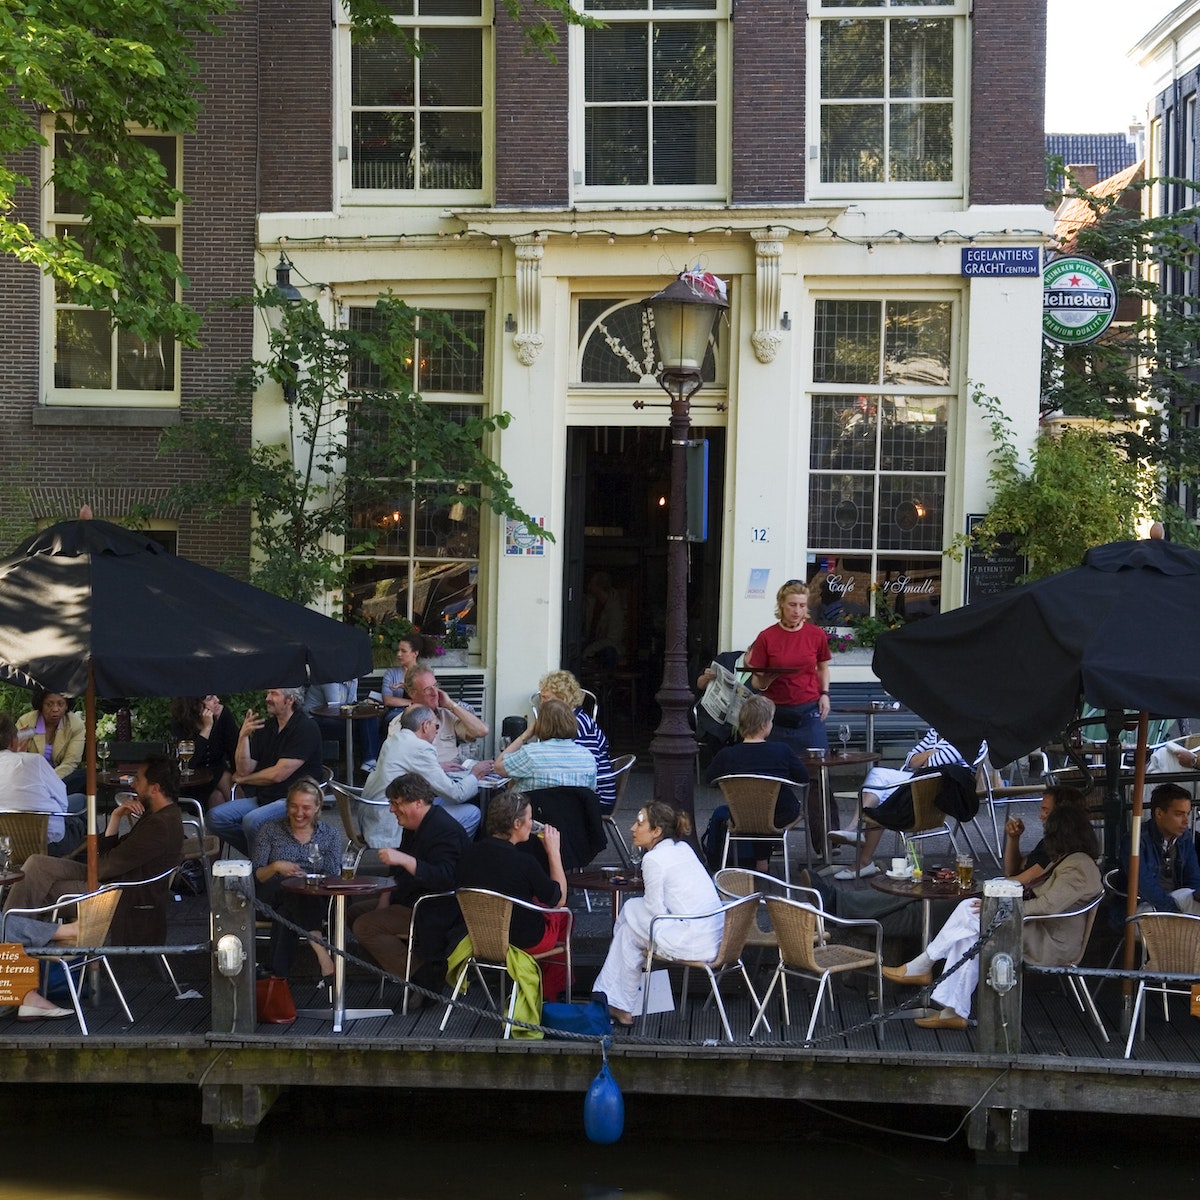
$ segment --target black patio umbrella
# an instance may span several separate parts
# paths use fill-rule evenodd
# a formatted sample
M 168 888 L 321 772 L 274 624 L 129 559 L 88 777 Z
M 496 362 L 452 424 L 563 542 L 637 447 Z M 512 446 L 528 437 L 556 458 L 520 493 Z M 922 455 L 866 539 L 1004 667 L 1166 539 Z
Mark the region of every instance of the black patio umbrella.
M 0 679 L 86 698 L 89 868 L 95 867 L 95 697 L 190 695 L 339 681 L 370 671 L 372 662 L 369 638 L 363 631 L 168 552 L 151 538 L 97 519 L 63 521 L 25 540 L 0 566 Z
M 1101 710 L 1136 710 L 1140 715 L 1132 818 L 1135 831 L 1141 820 L 1147 713 L 1177 716 L 1200 711 L 1200 552 L 1160 540 L 1114 542 L 1090 550 L 1080 566 L 880 636 L 872 664 L 884 686 L 961 749 L 977 747 L 985 737 L 996 762 L 1005 763 L 1057 737 L 1072 723 L 1083 700 Z M 1139 841 L 1135 838 L 1129 868 L 1130 910 L 1136 903 Z M 1132 926 L 1127 941 L 1127 963 L 1132 964 Z

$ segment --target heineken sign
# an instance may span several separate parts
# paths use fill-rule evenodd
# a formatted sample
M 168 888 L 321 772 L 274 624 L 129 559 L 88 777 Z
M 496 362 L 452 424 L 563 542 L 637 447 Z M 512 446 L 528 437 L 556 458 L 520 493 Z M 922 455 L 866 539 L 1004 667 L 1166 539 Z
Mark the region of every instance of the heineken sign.
M 1047 338 L 1060 344 L 1078 345 L 1093 341 L 1105 331 L 1113 319 L 1118 298 L 1114 280 L 1104 268 L 1092 260 L 1078 256 L 1065 256 L 1052 260 L 1045 268 L 1043 278 L 1043 332 Z

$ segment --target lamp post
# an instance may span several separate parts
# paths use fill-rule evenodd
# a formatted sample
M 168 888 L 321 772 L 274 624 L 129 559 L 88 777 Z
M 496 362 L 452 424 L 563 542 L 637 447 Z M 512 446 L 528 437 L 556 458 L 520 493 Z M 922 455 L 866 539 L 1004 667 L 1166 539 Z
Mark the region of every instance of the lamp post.
M 285 252 L 281 250 L 279 262 L 275 268 L 275 282 L 269 293 L 270 301 L 263 311 L 272 335 L 279 335 L 283 329 L 284 315 L 287 309 L 300 304 L 303 298 L 300 292 L 292 283 L 290 277 L 292 265 Z M 285 402 L 290 406 L 296 401 L 298 390 L 296 380 L 298 364 L 281 356 L 279 362 L 280 380 Z
M 687 669 L 688 615 L 688 558 L 686 540 L 686 452 L 690 423 L 690 402 L 703 385 L 702 368 L 715 322 L 728 307 L 724 282 L 699 270 L 681 273 L 669 286 L 641 303 L 651 314 L 656 347 L 662 368 L 656 379 L 670 399 L 671 460 L 666 571 L 666 613 L 663 679 L 656 697 L 662 717 L 650 747 L 655 773 L 654 796 L 694 818 L 694 778 L 697 743 L 688 718 L 694 698 Z

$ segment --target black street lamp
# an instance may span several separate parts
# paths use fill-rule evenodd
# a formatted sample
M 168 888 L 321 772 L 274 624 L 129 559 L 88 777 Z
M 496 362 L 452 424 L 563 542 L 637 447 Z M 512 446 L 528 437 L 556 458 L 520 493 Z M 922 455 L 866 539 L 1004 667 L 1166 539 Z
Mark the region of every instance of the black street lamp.
M 302 303 L 304 297 L 291 281 L 290 274 L 293 265 L 282 250 L 279 262 L 275 268 L 275 283 L 268 291 L 269 300 L 265 308 L 265 315 L 269 329 L 274 336 L 282 331 L 285 311 Z M 285 401 L 289 406 L 295 403 L 298 392 L 296 380 L 298 369 L 297 364 L 280 356 L 279 371 L 281 384 Z
M 656 697 L 661 710 L 661 721 L 650 747 L 655 772 L 654 797 L 694 817 L 694 780 L 697 743 L 688 718 L 694 701 L 688 671 L 688 557 L 686 541 L 686 453 L 690 423 L 690 401 L 703 385 L 702 368 L 715 323 L 728 306 L 725 285 L 713 275 L 698 271 L 682 273 L 666 288 L 641 303 L 650 312 L 658 356 L 662 366 L 656 380 L 670 398 L 671 462 L 666 570 L 666 613 L 663 679 Z

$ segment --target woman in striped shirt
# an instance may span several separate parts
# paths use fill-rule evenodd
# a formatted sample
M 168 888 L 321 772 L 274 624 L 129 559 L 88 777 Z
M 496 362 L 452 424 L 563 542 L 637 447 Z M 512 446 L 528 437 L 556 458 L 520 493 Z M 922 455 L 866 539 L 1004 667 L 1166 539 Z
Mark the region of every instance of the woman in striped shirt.
M 608 740 L 593 718 L 583 706 L 584 692 L 576 677 L 570 671 L 558 670 L 544 675 L 539 682 L 540 705 L 552 700 L 561 701 L 574 711 L 577 729 L 574 741 L 590 752 L 595 760 L 596 768 L 595 790 L 598 795 L 602 812 L 612 811 L 616 797 L 616 784 L 612 766 Z

